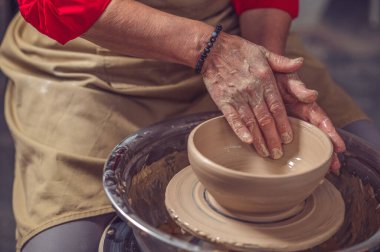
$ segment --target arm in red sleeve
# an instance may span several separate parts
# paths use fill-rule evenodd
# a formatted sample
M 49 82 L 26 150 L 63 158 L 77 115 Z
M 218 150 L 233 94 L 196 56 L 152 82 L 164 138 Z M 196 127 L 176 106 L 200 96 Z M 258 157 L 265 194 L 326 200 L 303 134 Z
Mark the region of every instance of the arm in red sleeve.
M 299 8 L 299 0 L 231 0 L 237 14 L 239 15 L 243 13 L 244 11 L 252 9 L 267 8 L 273 8 L 280 9 L 288 13 L 293 19 L 297 17 L 298 16 Z
M 89 29 L 92 25 L 98 19 L 105 9 L 110 1 L 111 0 L 64 0 L 66 1 L 58 0 L 18 0 L 20 12 L 26 21 L 34 26 L 37 30 L 62 44 L 63 44 L 79 36 Z

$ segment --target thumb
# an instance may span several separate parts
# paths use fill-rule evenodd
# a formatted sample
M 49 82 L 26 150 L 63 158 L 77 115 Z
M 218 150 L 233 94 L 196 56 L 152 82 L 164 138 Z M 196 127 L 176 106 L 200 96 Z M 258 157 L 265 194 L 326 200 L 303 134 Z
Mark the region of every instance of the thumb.
M 303 62 L 303 58 L 301 57 L 293 59 L 288 58 L 271 52 L 267 50 L 266 49 L 265 54 L 265 55 L 269 64 L 272 69 L 273 70 L 277 72 L 288 73 L 294 72 L 296 71 L 302 66 Z
M 298 99 L 300 101 L 306 103 L 311 103 L 316 101 L 318 97 L 318 93 L 316 90 L 308 89 L 296 73 L 292 73 L 290 74 L 283 74 L 284 76 L 285 81 L 285 85 L 287 88 L 288 92 Z

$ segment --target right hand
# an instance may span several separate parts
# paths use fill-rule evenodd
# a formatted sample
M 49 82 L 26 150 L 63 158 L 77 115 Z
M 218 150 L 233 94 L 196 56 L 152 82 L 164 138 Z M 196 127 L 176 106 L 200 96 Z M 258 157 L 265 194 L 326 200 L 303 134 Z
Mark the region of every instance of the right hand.
M 320 106 L 316 102 L 318 95 L 317 91 L 308 89 L 306 87 L 299 77 L 297 73 L 285 74 L 279 73 L 275 73 L 275 77 L 277 81 L 278 87 L 281 94 L 287 110 L 290 115 L 297 117 L 314 125 L 321 129 L 324 133 L 328 135 L 332 142 L 334 147 L 334 151 L 330 170 L 335 173 L 338 173 L 341 165 L 339 160 L 337 154 L 345 151 L 346 147 L 344 141 L 339 135 L 330 119 Z
M 281 96 L 279 92 L 273 72 L 289 73 L 297 71 L 301 67 L 303 62 L 303 58 L 291 59 L 272 53 L 265 48 L 252 43 L 239 37 L 220 33 L 218 38 L 206 60 L 202 70 L 203 79 L 210 95 L 218 107 L 222 112 L 235 133 L 242 141 L 249 144 L 253 144 L 258 154 L 264 157 L 269 156 L 274 159 L 280 158 L 283 154 L 282 143 L 288 143 L 292 141 L 293 134 Z

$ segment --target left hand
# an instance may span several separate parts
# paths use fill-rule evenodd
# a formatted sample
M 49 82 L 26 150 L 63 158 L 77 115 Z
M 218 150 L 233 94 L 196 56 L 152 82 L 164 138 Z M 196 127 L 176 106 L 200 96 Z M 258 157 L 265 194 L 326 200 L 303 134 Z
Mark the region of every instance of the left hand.
M 330 168 L 333 173 L 338 173 L 341 165 L 336 153 L 344 152 L 346 148 L 344 142 L 337 132 L 331 121 L 321 107 L 316 102 L 318 95 L 317 91 L 313 90 L 307 89 L 304 84 L 300 79 L 297 73 L 292 73 L 288 74 L 282 73 L 275 73 L 275 77 L 277 81 L 278 88 L 282 96 L 286 108 L 289 115 L 295 116 L 316 126 L 329 136 L 333 144 L 334 148 L 333 159 Z

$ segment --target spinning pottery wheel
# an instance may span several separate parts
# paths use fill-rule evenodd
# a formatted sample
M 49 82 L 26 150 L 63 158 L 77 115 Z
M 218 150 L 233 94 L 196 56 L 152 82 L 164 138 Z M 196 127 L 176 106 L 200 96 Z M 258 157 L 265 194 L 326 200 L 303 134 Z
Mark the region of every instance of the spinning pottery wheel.
M 234 250 L 247 251 L 297 251 L 313 247 L 327 240 L 338 230 L 344 219 L 344 202 L 338 190 L 324 178 L 330 166 L 333 149 L 330 139 L 316 127 L 298 119 L 290 118 L 294 136 L 292 142 L 284 146 L 284 156 L 277 160 L 260 157 L 251 145 L 242 143 L 229 126 L 224 117 L 216 117 L 198 125 L 190 134 L 188 140 L 188 154 L 190 166 L 181 170 L 170 181 L 166 189 L 165 202 L 169 214 L 182 229 L 198 237 Z
M 190 116 L 162 123 L 142 130 L 126 139 L 114 149 L 106 164 L 104 175 L 104 186 L 107 193 L 119 215 L 125 222 L 119 222 L 127 228 L 127 221 L 133 231 L 133 235 L 129 232 L 123 244 L 118 251 L 132 251 L 131 246 L 136 250 L 147 251 L 227 251 L 226 247 L 194 236 L 181 230 L 171 219 L 165 207 L 165 189 L 172 177 L 188 165 L 187 153 L 186 149 L 187 137 L 193 127 L 207 119 L 215 116 L 218 114 L 203 114 L 195 116 Z M 325 242 L 307 251 L 330 251 L 334 250 L 349 251 L 376 251 L 380 246 L 380 215 L 378 203 L 380 188 L 380 157 L 379 152 L 357 138 L 345 132 L 341 133 L 346 142 L 348 151 L 343 158 L 343 174 L 339 177 L 331 176 L 327 177 L 341 192 L 345 202 L 346 214 L 344 222 L 336 234 Z
M 307 199 L 303 205 L 294 212 L 284 218 L 280 216 L 279 220 L 275 221 L 262 222 L 252 221 L 247 218 L 252 216 L 237 216 L 233 213 L 229 213 L 219 206 L 215 200 L 210 200 L 211 196 L 193 173 L 191 168 L 187 167 L 181 171 L 171 180 L 166 193 L 166 203 L 170 214 L 175 221 L 182 228 L 195 236 L 223 245 L 234 250 L 244 251 L 295 251 L 315 246 L 330 238 L 338 229 L 343 221 L 344 203 L 339 193 L 330 182 L 326 181 Z

